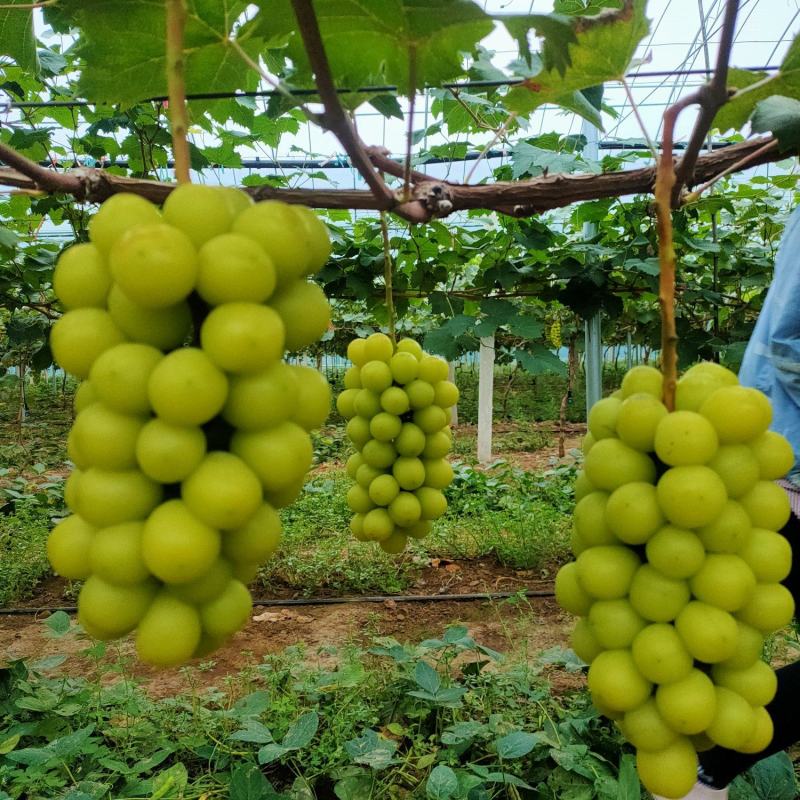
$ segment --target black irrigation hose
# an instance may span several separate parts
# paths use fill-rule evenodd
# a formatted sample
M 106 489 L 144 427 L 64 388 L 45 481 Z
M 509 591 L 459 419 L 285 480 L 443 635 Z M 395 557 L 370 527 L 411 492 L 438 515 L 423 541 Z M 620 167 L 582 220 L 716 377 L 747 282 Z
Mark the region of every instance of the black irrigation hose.
M 376 603 L 391 601 L 397 603 L 420 602 L 492 600 L 507 599 L 514 597 L 554 597 L 554 590 L 528 590 L 517 592 L 499 592 L 427 595 L 404 595 L 294 598 L 290 599 L 257 599 L 253 601 L 253 606 L 268 607 L 278 607 Z M 46 607 L 11 608 L 0 608 L 0 615 L 35 615 L 46 612 L 51 613 L 62 611 L 68 613 L 76 613 L 77 606 L 48 606 Z

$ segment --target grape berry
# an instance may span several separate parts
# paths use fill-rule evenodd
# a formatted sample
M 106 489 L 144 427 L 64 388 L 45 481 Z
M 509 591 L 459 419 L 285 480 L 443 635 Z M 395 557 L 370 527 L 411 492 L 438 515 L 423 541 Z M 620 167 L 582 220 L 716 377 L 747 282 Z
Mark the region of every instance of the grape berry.
M 673 799 L 687 794 L 696 781 L 698 750 L 714 745 L 746 753 L 761 752 L 772 739 L 772 723 L 765 707 L 776 693 L 776 674 L 760 659 L 766 636 L 790 622 L 794 611 L 793 597 L 781 583 L 791 568 L 791 547 L 779 532 L 791 514 L 785 492 L 774 481 L 787 473 L 795 459 L 786 439 L 768 430 L 772 408 L 763 393 L 739 385 L 735 375 L 717 364 L 703 363 L 690 368 L 677 384 L 676 411 L 669 413 L 661 401 L 662 375 L 652 367 L 638 366 L 626 373 L 621 390 L 593 405 L 584 442 L 585 463 L 577 481 L 572 547 L 576 560 L 562 567 L 556 578 L 556 597 L 563 608 L 579 616 L 571 638 L 576 654 L 589 664 L 588 683 L 596 707 L 615 722 L 636 749 L 639 774 L 648 791 Z
M 307 278 L 326 263 L 331 248 L 326 228 L 311 210 L 275 202 L 256 203 L 236 189 L 183 185 L 172 191 L 161 212 L 140 197 L 118 193 L 105 202 L 89 224 L 90 242 L 66 249 L 57 262 L 53 285 L 66 311 L 53 327 L 51 344 L 57 363 L 83 381 L 75 397 L 76 416 L 67 447 L 75 467 L 64 492 L 72 514 L 55 527 L 47 543 L 53 570 L 67 578 L 85 581 L 78 598 L 79 622 L 94 638 L 113 639 L 135 630 L 139 659 L 157 665 L 174 665 L 217 648 L 247 622 L 253 604 L 246 585 L 279 544 L 281 529 L 277 508 L 290 504 L 299 492 L 313 456 L 309 431 L 322 426 L 332 401 L 327 380 L 315 370 L 282 362 L 284 351 L 303 348 L 317 340 L 329 325 L 329 307 L 321 289 Z

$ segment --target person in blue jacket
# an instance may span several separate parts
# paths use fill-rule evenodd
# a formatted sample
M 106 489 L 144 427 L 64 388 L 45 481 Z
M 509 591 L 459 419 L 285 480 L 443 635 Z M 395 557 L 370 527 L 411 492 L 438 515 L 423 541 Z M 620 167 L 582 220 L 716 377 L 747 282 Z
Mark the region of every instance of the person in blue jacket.
M 769 397 L 773 410 L 772 429 L 786 437 L 795 453 L 795 465 L 780 485 L 788 492 L 793 515 L 781 532 L 792 544 L 793 560 L 791 573 L 784 582 L 795 598 L 796 607 L 800 608 L 800 482 L 800 330 L 800 205 L 791 215 L 782 237 L 776 260 L 773 280 L 745 353 L 739 374 L 740 384 L 758 389 Z M 725 800 L 728 796 L 727 787 L 735 778 L 759 761 L 800 741 L 800 661 L 777 670 L 778 688 L 775 698 L 768 707 L 774 726 L 774 736 L 770 745 L 761 753 L 749 755 L 717 747 L 700 754 L 699 783 L 684 800 Z

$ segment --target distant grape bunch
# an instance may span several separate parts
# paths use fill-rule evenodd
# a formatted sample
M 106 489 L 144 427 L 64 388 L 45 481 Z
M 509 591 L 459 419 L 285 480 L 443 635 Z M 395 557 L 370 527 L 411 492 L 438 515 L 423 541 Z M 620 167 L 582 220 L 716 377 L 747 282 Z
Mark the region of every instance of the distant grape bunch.
M 376 333 L 365 339 L 355 339 L 348 345 L 348 356 L 354 365 L 347 370 L 344 380 L 345 390 L 337 397 L 337 409 L 348 420 L 346 432 L 357 451 L 347 461 L 347 472 L 356 481 L 347 494 L 347 502 L 354 515 L 351 520 L 351 531 L 360 541 L 376 541 L 388 553 L 401 553 L 409 537 L 422 538 L 430 532 L 433 521 L 444 514 L 448 505 L 443 491 L 453 480 L 453 472 L 447 458 L 452 442 L 448 410 L 458 402 L 458 389 L 448 378 L 448 364 L 438 357 L 426 355 L 418 343 L 404 338 L 395 346 L 387 335 Z
M 765 636 L 789 623 L 794 613 L 793 598 L 782 582 L 791 568 L 791 546 L 778 532 L 790 518 L 788 496 L 774 481 L 785 475 L 795 459 L 785 438 L 767 429 L 772 419 L 769 401 L 760 391 L 740 386 L 735 374 L 717 364 L 703 363 L 690 368 L 677 384 L 676 410 L 670 414 L 662 403 L 662 375 L 652 367 L 636 366 L 626 374 L 620 391 L 592 406 L 584 445 L 585 465 L 577 480 L 572 547 L 576 560 L 562 567 L 556 579 L 556 597 L 563 608 L 579 616 L 572 635 L 573 650 L 589 665 L 588 682 L 595 706 L 616 723 L 636 749 L 639 774 L 648 791 L 671 798 L 684 796 L 696 781 L 698 752 L 716 745 L 746 753 L 760 753 L 773 738 L 772 720 L 765 708 L 776 692 L 776 674 L 761 658 Z
M 315 342 L 329 326 L 329 306 L 321 289 L 307 278 L 326 262 L 331 248 L 326 227 L 311 210 L 275 202 L 254 203 L 237 189 L 182 185 L 169 195 L 162 212 L 139 196 L 118 193 L 105 202 L 89 224 L 89 242 L 68 248 L 57 261 L 53 288 L 66 311 L 53 327 L 50 343 L 57 363 L 82 381 L 75 397 L 76 418 L 68 439 L 68 453 L 75 467 L 65 486 L 66 503 L 73 513 L 54 528 L 47 545 L 53 570 L 66 578 L 85 581 L 78 597 L 79 621 L 88 634 L 105 641 L 136 631 L 136 651 L 142 661 L 157 665 L 176 665 L 217 648 L 248 621 L 253 602 L 246 585 L 279 544 L 281 528 L 277 509 L 291 503 L 301 490 L 313 457 L 309 431 L 321 426 L 329 413 L 331 397 L 327 380 L 313 368 L 285 364 L 283 355 Z

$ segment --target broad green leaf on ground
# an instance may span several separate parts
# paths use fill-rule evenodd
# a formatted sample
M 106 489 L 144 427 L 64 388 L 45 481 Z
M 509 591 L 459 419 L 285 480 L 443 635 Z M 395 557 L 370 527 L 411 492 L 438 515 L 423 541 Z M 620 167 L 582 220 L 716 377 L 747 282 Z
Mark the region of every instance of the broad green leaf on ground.
M 415 67 L 415 86 L 436 85 L 463 73 L 462 53 L 471 51 L 494 28 L 491 19 L 473 0 L 327 0 L 315 4 L 321 33 L 335 82 L 340 86 L 356 86 L 379 82 L 395 85 L 406 95 L 412 87 L 410 77 L 412 61 Z M 288 53 L 298 70 L 296 81 L 309 77 L 308 63 L 289 0 L 257 0 L 261 11 L 254 24 L 256 32 L 267 41 L 288 41 Z
M 735 86 L 739 89 L 720 110 L 713 121 L 713 126 L 724 132 L 730 129 L 739 129 L 747 122 L 756 106 L 761 101 L 773 95 L 780 95 L 800 99 L 800 36 L 792 42 L 778 72 L 768 77 L 762 73 L 745 78 L 742 70 L 734 70 L 728 81 L 729 86 Z
M 431 771 L 426 784 L 426 795 L 431 800 L 446 800 L 452 797 L 458 792 L 459 786 L 458 780 L 456 774 L 450 767 L 440 764 Z
M 396 762 L 394 756 L 398 746 L 396 742 L 378 735 L 374 730 L 368 729 L 362 736 L 345 743 L 345 750 L 355 763 L 366 765 L 376 770 L 384 769 Z
M 571 21 L 576 41 L 569 45 L 569 65 L 562 75 L 555 67 L 548 68 L 544 63 L 541 71 L 509 91 L 506 100 L 509 109 L 519 114 L 528 114 L 544 103 L 556 103 L 558 98 L 609 81 L 622 79 L 639 43 L 649 30 L 649 25 L 645 15 L 646 0 L 626 0 L 620 10 L 606 11 L 593 17 L 572 17 Z
M 0 10 L 0 55 L 6 55 L 12 58 L 18 66 L 29 72 L 39 73 L 39 63 L 33 25 L 33 12 L 30 8 L 30 0 L 12 0 L 5 3 Z M 21 4 L 28 7 L 16 9 L 12 6 Z
M 793 98 L 776 95 L 763 100 L 756 105 L 751 121 L 752 131 L 757 132 L 772 132 L 777 139 L 780 150 L 796 150 L 800 145 L 800 100 Z
M 167 91 L 165 67 L 165 7 L 162 0 L 63 0 L 58 5 L 59 13 L 67 16 L 82 32 L 76 48 L 85 63 L 78 85 L 78 92 L 91 101 L 129 104 L 154 96 L 164 96 Z M 231 43 L 232 39 L 254 59 L 263 44 L 248 28 L 236 36 L 235 23 L 248 4 L 242 0 L 187 0 L 187 21 L 184 39 L 186 90 L 188 94 L 253 88 L 259 77 L 242 59 Z M 110 31 L 119 30 L 120 20 L 124 20 L 124 35 L 109 35 Z

